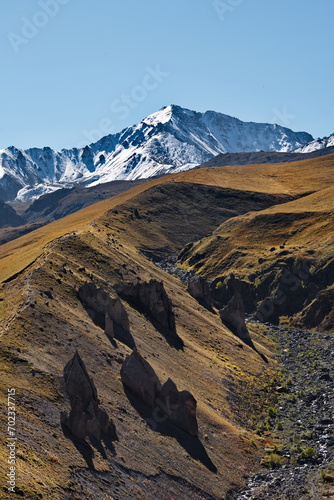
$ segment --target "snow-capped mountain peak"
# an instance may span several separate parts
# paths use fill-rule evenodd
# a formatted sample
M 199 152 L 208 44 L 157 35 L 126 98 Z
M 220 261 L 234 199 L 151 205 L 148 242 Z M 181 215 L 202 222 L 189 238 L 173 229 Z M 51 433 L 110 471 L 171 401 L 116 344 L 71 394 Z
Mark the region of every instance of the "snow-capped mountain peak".
M 334 134 L 331 135 L 323 138 L 319 138 L 310 142 L 310 143 L 302 147 L 296 149 L 294 152 L 299 153 L 308 153 L 312 152 L 329 147 L 334 146 Z
M 9 201 L 16 198 L 22 200 L 32 200 L 47 192 L 53 191 L 63 187 L 71 187 L 75 185 L 90 186 L 114 180 L 131 180 L 190 169 L 208 160 L 218 153 L 264 151 L 288 151 L 304 147 L 314 139 L 305 132 L 295 132 L 282 126 L 263 123 L 245 122 L 227 115 L 213 111 L 202 113 L 186 109 L 176 105 L 169 105 L 150 115 L 139 123 L 127 128 L 116 134 L 105 136 L 95 143 L 80 149 L 75 148 L 55 151 L 48 147 L 23 150 L 12 147 L 0 151 L 0 200 Z
M 147 125 L 156 126 L 160 123 L 161 124 L 167 123 L 168 122 L 172 119 L 175 106 L 173 105 L 169 105 L 150 115 L 146 118 L 144 119 L 142 123 L 146 123 Z

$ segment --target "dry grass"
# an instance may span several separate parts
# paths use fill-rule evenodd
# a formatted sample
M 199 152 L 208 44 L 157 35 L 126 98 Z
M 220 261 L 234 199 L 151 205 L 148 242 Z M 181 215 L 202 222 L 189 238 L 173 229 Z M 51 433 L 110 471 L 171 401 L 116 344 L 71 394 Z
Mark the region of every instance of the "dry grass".
M 280 258 L 282 250 L 295 257 L 305 257 L 309 251 L 313 251 L 317 260 L 333 258 L 334 231 L 334 188 L 328 188 L 321 191 L 291 202 L 269 208 L 263 211 L 248 214 L 231 219 L 224 223 L 210 236 L 196 242 L 183 263 L 183 267 L 194 270 L 211 278 L 215 278 L 224 274 L 233 272 L 241 276 L 246 276 L 256 270 L 260 270 L 259 259 L 264 261 L 263 267 L 268 268 Z M 192 259 L 198 254 L 201 258 L 191 265 Z
M 1 338 L 3 349 L 0 364 L 5 376 L 4 383 L 14 385 L 20 398 L 20 447 L 25 450 L 24 465 L 20 462 L 21 486 L 29 499 L 41 492 L 47 498 L 60 499 L 60 488 L 72 481 L 72 490 L 78 492 L 80 487 L 71 473 L 73 468 L 83 470 L 87 478 L 88 471 L 84 460 L 73 444 L 62 435 L 59 423 L 59 414 L 68 404 L 61 382 L 63 366 L 78 348 L 89 372 L 93 376 L 101 402 L 115 420 L 120 441 L 115 444 L 116 456 L 105 460 L 96 452 L 93 460 L 97 470 L 105 473 L 120 464 L 129 468 L 130 473 L 117 471 L 129 492 L 133 471 L 147 475 L 151 485 L 155 481 L 169 489 L 173 483 L 168 477 L 181 478 L 189 484 L 219 497 L 233 485 L 243 485 L 243 474 L 258 464 L 263 446 L 260 442 L 258 449 L 239 436 L 242 427 L 229 401 L 235 384 L 249 387 L 249 395 L 259 375 L 266 369 L 270 375 L 275 369 L 275 362 L 265 365 L 259 355 L 246 346 L 240 349 L 238 339 L 222 326 L 218 316 L 203 309 L 186 291 L 184 285 L 152 264 L 120 237 L 118 244 L 109 244 L 104 226 L 96 226 L 89 232 L 56 242 L 47 255 L 26 272 L 5 286 L 6 297 L 12 294 L 12 321 L 3 323 L 4 332 Z M 129 314 L 131 329 L 141 353 L 152 365 L 162 381 L 172 378 L 180 390 L 189 389 L 198 401 L 198 415 L 201 439 L 208 455 L 218 470 L 216 474 L 210 471 L 173 437 L 152 431 L 126 397 L 119 375 L 120 361 L 130 350 L 119 342 L 116 351 L 99 328 L 93 324 L 77 298 L 76 289 L 92 275 L 95 282 L 106 288 L 122 279 L 127 279 L 135 274 L 146 280 L 151 278 L 162 279 L 175 307 L 178 333 L 186 344 L 185 351 L 178 351 L 171 347 L 144 316 L 125 304 Z M 258 348 L 270 359 L 272 346 L 255 335 Z M 52 288 L 54 300 L 50 300 L 40 291 Z M 59 271 L 65 262 L 66 274 Z M 107 355 L 111 358 L 111 364 L 106 362 Z M 266 405 L 265 397 L 261 404 Z
M 246 404 L 256 416 L 267 406 L 272 406 L 269 393 L 258 389 L 262 377 L 271 378 L 277 367 L 274 360 L 272 343 L 254 329 L 253 337 L 257 347 L 270 360 L 267 365 L 253 349 L 243 345 L 222 325 L 218 316 L 201 307 L 187 292 L 184 285 L 158 268 L 137 250 L 141 243 L 154 237 L 158 246 L 170 245 L 176 224 L 172 217 L 161 228 L 158 208 L 152 220 L 130 221 L 128 214 L 133 198 L 151 187 L 167 182 L 188 182 L 271 193 L 303 193 L 325 188 L 326 198 L 322 206 L 323 192 L 280 207 L 278 220 L 271 226 L 277 229 L 268 239 L 264 237 L 264 228 L 268 229 L 268 217 L 278 214 L 278 209 L 269 209 L 260 213 L 241 216 L 225 223 L 213 236 L 235 234 L 233 245 L 248 247 L 251 261 L 256 258 L 259 247 L 268 245 L 273 237 L 284 236 L 287 228 L 287 214 L 308 210 L 310 199 L 315 209 L 303 219 L 305 224 L 296 223 L 296 232 L 290 241 L 296 246 L 298 238 L 311 238 L 310 224 L 324 240 L 328 229 L 322 211 L 325 204 L 329 211 L 334 156 L 317 160 L 272 166 L 227 167 L 192 171 L 152 181 L 113 198 L 96 204 L 2 246 L 0 278 L 2 282 L 23 270 L 19 275 L 3 285 L 0 297 L 2 335 L 0 364 L 5 385 L 16 387 L 20 400 L 20 449 L 24 449 L 24 456 L 19 457 L 21 485 L 27 498 L 35 499 L 39 493 L 46 499 L 64 498 L 64 490 L 69 496 L 80 491 L 80 473 L 87 479 L 85 496 L 92 499 L 108 477 L 122 480 L 127 491 L 138 488 L 146 474 L 151 485 L 157 480 L 168 489 L 175 486 L 171 478 L 182 478 L 189 494 L 190 484 L 220 499 L 229 488 L 244 484 L 243 476 L 259 464 L 261 451 L 267 443 L 259 441 L 248 428 L 247 440 L 237 411 L 233 404 L 237 388 L 245 388 Z M 77 289 L 88 279 L 111 291 L 112 284 L 136 277 L 146 280 L 153 278 L 163 281 L 175 308 L 178 333 L 185 342 L 185 351 L 175 351 L 143 315 L 126 304 L 132 332 L 140 351 L 152 365 L 162 381 L 172 378 L 180 389 L 189 389 L 198 401 L 198 416 L 201 438 L 207 454 L 218 469 L 216 474 L 210 471 L 173 437 L 152 431 L 126 397 L 119 375 L 120 362 L 130 350 L 120 342 L 115 350 L 102 331 L 93 324 L 77 297 Z M 93 376 L 101 401 L 115 421 L 120 441 L 115 443 L 115 455 L 108 451 L 106 460 L 95 450 L 93 460 L 97 473 L 92 474 L 77 449 L 62 433 L 59 422 L 60 411 L 67 408 L 68 403 L 62 383 L 62 369 L 77 348 L 80 352 L 89 372 Z M 122 213 L 105 215 L 109 211 L 123 203 Z M 210 266 L 217 262 L 218 249 L 209 248 L 213 259 Z M 209 238 L 198 243 L 210 247 L 214 239 Z M 175 249 L 183 242 L 181 232 Z M 53 300 L 43 293 L 52 290 Z M 260 232 L 256 217 L 264 224 Z M 260 393 L 259 399 L 251 397 L 254 392 Z
M 165 182 L 189 182 L 236 189 L 269 193 L 300 194 L 327 188 L 333 185 L 334 154 L 316 159 L 290 163 L 270 165 L 259 165 L 224 167 L 218 167 L 194 170 L 157 179 L 136 187 L 111 199 L 100 202 L 52 223 L 6 244 L 0 247 L 0 283 L 19 272 L 40 256 L 48 243 L 68 233 L 75 231 L 84 231 L 92 220 L 101 216 L 108 211 L 152 187 Z

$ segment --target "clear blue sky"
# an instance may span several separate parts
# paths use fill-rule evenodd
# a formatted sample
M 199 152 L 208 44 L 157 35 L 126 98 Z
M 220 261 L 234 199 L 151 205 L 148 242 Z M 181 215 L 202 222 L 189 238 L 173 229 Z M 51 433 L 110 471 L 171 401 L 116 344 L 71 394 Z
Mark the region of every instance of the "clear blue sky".
M 333 28 L 334 10 L 333 0 L 76 0 L 15 0 L 1 4 L 1 48 L 0 149 L 12 145 L 23 148 L 48 145 L 57 149 L 82 145 L 110 131 L 118 131 L 139 121 L 149 114 L 170 103 L 200 111 L 212 109 L 249 121 L 276 122 L 296 130 L 306 130 L 316 137 L 334 133 L 333 115 L 334 107 L 333 76 L 334 32 Z M 158 70 L 164 74 L 154 78 L 149 73 Z M 130 98 L 121 108 L 119 103 Z

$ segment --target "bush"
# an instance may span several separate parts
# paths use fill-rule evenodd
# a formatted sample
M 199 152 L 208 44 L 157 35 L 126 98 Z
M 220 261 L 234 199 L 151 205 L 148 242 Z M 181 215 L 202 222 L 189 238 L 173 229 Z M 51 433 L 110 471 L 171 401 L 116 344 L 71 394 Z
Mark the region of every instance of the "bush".
M 322 470 L 321 472 L 321 476 L 323 481 L 329 483 L 334 483 L 334 473 L 331 471 Z
M 314 457 L 316 455 L 316 451 L 311 447 L 310 447 L 303 449 L 300 455 L 300 458 L 306 459 L 310 459 Z
M 271 418 L 275 416 L 276 416 L 277 411 L 276 410 L 275 408 L 270 407 L 268 410 L 268 416 Z
M 276 453 L 272 453 L 262 459 L 261 463 L 265 466 L 272 469 L 280 467 L 282 465 L 282 461 L 281 457 L 277 454 Z

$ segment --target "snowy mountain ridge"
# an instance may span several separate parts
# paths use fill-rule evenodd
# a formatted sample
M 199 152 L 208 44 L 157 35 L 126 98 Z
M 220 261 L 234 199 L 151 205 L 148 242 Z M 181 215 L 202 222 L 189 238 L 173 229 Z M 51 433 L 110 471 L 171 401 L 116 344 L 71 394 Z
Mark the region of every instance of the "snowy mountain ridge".
M 302 147 L 298 148 L 293 152 L 297 153 L 308 153 L 320 150 L 320 149 L 324 149 L 329 147 L 334 146 L 334 134 L 331 135 L 323 138 L 319 138 Z
M 76 185 L 90 186 L 115 180 L 131 180 L 187 170 L 200 164 L 220 153 L 262 151 L 278 151 L 283 152 L 302 149 L 308 145 L 314 138 L 306 132 L 296 132 L 275 124 L 247 122 L 213 111 L 202 113 L 185 109 L 175 105 L 170 105 L 152 114 L 134 126 L 128 127 L 119 133 L 105 136 L 97 142 L 80 149 L 75 148 L 55 151 L 48 147 L 22 150 L 13 146 L 0 151 L 0 198 L 7 202 L 15 199 L 26 201 L 35 199 L 42 195 L 64 187 L 72 187 Z

